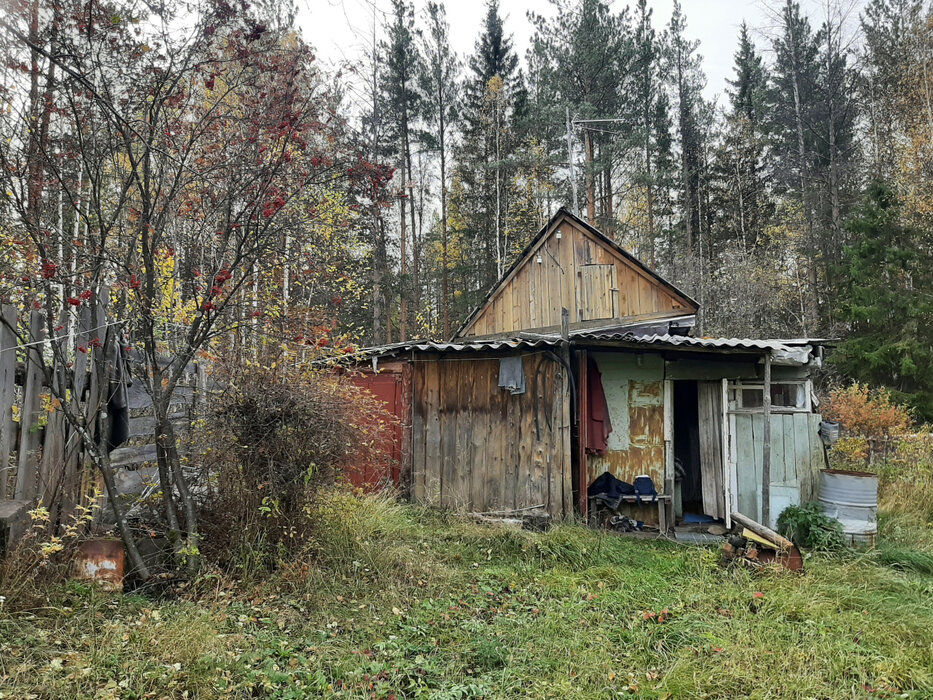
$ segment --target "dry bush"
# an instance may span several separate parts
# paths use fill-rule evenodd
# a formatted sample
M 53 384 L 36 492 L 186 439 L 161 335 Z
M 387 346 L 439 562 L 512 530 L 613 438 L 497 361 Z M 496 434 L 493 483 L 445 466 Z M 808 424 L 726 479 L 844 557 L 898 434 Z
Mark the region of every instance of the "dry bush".
M 95 494 L 88 505 L 80 505 L 60 530 L 53 525 L 48 510 L 40 506 L 29 512 L 30 523 L 20 539 L 12 545 L 5 557 L 0 558 L 0 610 L 18 610 L 40 605 L 46 598 L 44 590 L 47 586 L 63 582 L 71 576 L 78 545 L 87 538 L 88 529 L 99 497 Z
M 253 367 L 222 378 L 227 389 L 213 399 L 215 413 L 207 419 L 202 443 L 207 442 L 203 467 L 209 472 L 209 497 L 202 511 L 206 536 L 205 552 L 224 564 L 232 564 L 244 570 L 262 570 L 276 566 L 284 551 L 295 551 L 310 533 L 316 496 L 322 488 L 333 483 L 342 465 L 352 458 L 370 460 L 389 459 L 380 453 L 379 435 L 386 419 L 383 406 L 370 394 L 343 377 L 324 371 L 279 368 Z
M 886 462 L 892 445 L 900 437 L 909 433 L 912 425 L 912 418 L 908 407 L 895 404 L 889 391 L 884 388 L 872 388 L 864 384 L 854 383 L 848 386 L 834 389 L 830 394 L 822 412 L 827 419 L 839 422 L 843 427 L 844 435 L 834 448 L 836 456 L 849 462 L 864 462 L 870 465 L 878 456 Z
M 843 434 L 830 453 L 833 466 L 850 469 L 868 469 L 879 475 L 879 509 L 887 515 L 908 518 L 924 525 L 933 522 L 933 425 L 914 425 L 909 408 L 894 402 L 888 390 L 857 383 L 831 391 L 822 415 L 843 425 Z

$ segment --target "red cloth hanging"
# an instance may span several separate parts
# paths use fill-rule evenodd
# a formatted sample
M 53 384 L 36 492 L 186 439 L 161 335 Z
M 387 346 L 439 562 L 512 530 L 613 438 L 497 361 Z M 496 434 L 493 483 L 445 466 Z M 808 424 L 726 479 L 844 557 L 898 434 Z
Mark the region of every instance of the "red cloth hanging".
M 604 455 L 607 449 L 608 437 L 612 430 L 611 419 L 599 369 L 593 357 L 589 355 L 587 365 L 587 422 L 586 453 Z

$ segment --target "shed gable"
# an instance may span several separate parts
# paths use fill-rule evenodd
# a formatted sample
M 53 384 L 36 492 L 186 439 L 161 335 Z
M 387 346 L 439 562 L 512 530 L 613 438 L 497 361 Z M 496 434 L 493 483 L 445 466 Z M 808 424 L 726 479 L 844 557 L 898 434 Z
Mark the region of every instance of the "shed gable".
M 571 328 L 576 328 L 695 313 L 699 307 L 694 301 L 648 269 L 614 242 L 566 210 L 561 209 L 535 238 L 518 261 L 494 287 L 483 304 L 474 311 L 457 333 L 457 337 L 508 335 L 523 331 L 538 331 L 560 329 L 562 307 L 569 310 Z

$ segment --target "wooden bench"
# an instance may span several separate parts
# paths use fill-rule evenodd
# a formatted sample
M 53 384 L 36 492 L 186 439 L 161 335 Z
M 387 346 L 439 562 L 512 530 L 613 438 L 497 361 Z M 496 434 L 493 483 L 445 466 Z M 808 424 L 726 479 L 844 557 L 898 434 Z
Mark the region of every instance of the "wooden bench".
M 666 534 L 668 530 L 668 509 L 672 504 L 672 496 L 668 494 L 657 494 L 657 500 L 659 523 L 659 529 L 662 534 Z M 620 496 L 621 502 L 632 504 L 639 504 L 639 496 L 631 494 Z M 652 497 L 640 496 L 640 505 L 649 505 L 654 502 Z

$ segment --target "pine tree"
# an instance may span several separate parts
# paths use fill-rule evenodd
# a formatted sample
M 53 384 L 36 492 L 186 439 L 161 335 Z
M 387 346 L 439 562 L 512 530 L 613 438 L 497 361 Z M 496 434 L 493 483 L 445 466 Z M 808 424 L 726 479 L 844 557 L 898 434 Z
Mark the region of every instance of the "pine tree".
M 409 187 L 409 182 L 412 178 L 412 154 L 413 126 L 422 107 L 416 79 L 420 73 L 421 58 L 418 50 L 412 5 L 404 0 L 393 0 L 393 10 L 390 23 L 387 29 L 388 39 L 381 47 L 386 59 L 382 74 L 383 104 L 382 110 L 389 130 L 388 139 L 392 145 L 391 153 L 397 164 L 400 173 L 398 195 L 400 203 L 400 318 L 399 322 L 400 340 L 406 340 L 409 321 L 408 302 L 412 286 L 417 287 L 417 278 L 413 286 L 408 274 L 408 237 L 406 211 L 410 212 L 411 235 L 416 236 L 415 204 L 412 200 L 413 188 Z M 418 257 L 416 245 L 414 260 L 414 269 L 417 276 Z
M 550 114 L 552 122 L 569 107 L 572 115 L 579 119 L 615 119 L 621 116 L 620 77 L 628 74 L 633 57 L 633 45 L 627 13 L 614 14 L 606 0 L 577 0 L 575 4 L 559 5 L 557 14 L 549 20 L 537 15 L 530 15 L 536 31 L 533 41 L 536 53 L 542 57 L 541 78 L 547 83 L 551 106 Z M 602 124 L 584 125 L 583 132 L 586 163 L 584 169 L 587 218 L 597 224 L 597 198 L 601 204 L 601 219 L 607 223 L 612 207 L 612 187 L 611 160 L 614 150 L 615 132 L 620 131 L 610 120 Z M 597 179 L 603 192 L 603 197 L 597 197 Z M 558 144 L 559 153 L 566 150 L 564 144 Z
M 813 128 L 819 118 L 816 109 L 819 80 L 819 46 L 809 21 L 802 15 L 799 3 L 787 0 L 781 15 L 780 33 L 773 42 L 775 61 L 772 74 L 771 97 L 772 108 L 769 121 L 771 144 L 777 166 L 774 171 L 776 184 L 796 201 L 802 221 L 803 235 L 798 254 L 804 265 L 807 283 L 807 311 L 802 330 L 806 335 L 821 326 L 817 226 L 814 199 L 814 164 L 815 136 Z
M 844 252 L 843 267 L 846 283 L 841 299 L 839 316 L 846 323 L 849 336 L 832 356 L 832 362 L 851 378 L 876 385 L 883 384 L 896 392 L 895 397 L 912 405 L 921 419 L 933 420 L 933 299 L 929 292 L 933 287 L 933 257 L 930 233 L 902 224 L 900 206 L 890 189 L 876 184 L 870 188 L 861 207 L 846 223 L 854 242 Z
M 901 111 L 900 104 L 908 97 L 904 77 L 915 58 L 911 49 L 913 45 L 912 37 L 914 28 L 920 25 L 923 13 L 923 3 L 919 0 L 871 0 L 861 16 L 861 27 L 864 38 L 864 54 L 859 86 L 868 119 L 868 138 L 872 175 L 879 179 L 889 181 L 896 175 L 898 167 L 898 142 Z
M 475 300 L 498 279 L 506 264 L 505 221 L 509 204 L 509 184 L 512 178 L 510 158 L 518 142 L 516 127 L 525 99 L 522 76 L 518 69 L 518 58 L 514 51 L 511 37 L 506 36 L 496 0 L 489 0 L 483 27 L 473 55 L 469 61 L 470 74 L 464 85 L 463 138 L 458 154 L 457 175 L 461 186 L 457 195 L 463 199 L 456 203 L 470 243 L 473 285 L 478 293 L 474 294 Z
M 743 21 L 739 36 L 739 46 L 735 56 L 735 78 L 728 81 L 732 88 L 729 92 L 730 110 L 725 119 L 721 142 L 715 156 L 716 204 L 718 215 L 717 239 L 738 241 L 745 252 L 753 251 L 764 242 L 764 230 L 774 210 L 766 185 L 768 174 L 765 168 L 765 138 L 763 118 L 767 112 L 767 77 L 761 57 L 757 52 L 750 38 L 747 26 Z
M 747 24 L 743 21 L 740 28 L 739 47 L 735 55 L 735 79 L 726 79 L 732 90 L 728 92 L 733 115 L 743 115 L 753 127 L 757 128 L 761 123 L 767 109 L 767 77 L 762 58 L 757 52 L 750 37 Z
M 652 269 L 657 264 L 656 251 L 657 224 L 660 213 L 658 209 L 659 187 L 662 177 L 657 160 L 665 156 L 671 166 L 672 144 L 669 102 L 664 92 L 660 73 L 661 45 L 651 21 L 652 9 L 648 7 L 647 0 L 638 0 L 634 25 L 634 58 L 632 68 L 632 86 L 628 109 L 631 115 L 632 139 L 637 145 L 639 162 L 633 174 L 634 183 L 643 196 L 643 204 L 634 208 L 643 211 L 644 224 L 641 228 L 639 237 L 645 244 L 638 247 Z
M 422 76 L 422 90 L 426 97 L 425 104 L 426 115 L 431 124 L 428 140 L 428 146 L 438 154 L 440 177 L 440 218 L 439 223 L 441 234 L 441 311 L 444 339 L 450 338 L 450 307 L 447 203 L 448 199 L 448 151 L 450 144 L 450 131 L 458 115 L 459 62 L 447 43 L 449 31 L 444 5 L 429 1 L 427 8 L 428 33 L 424 48 L 425 61 L 425 71 Z
M 686 39 L 686 20 L 679 2 L 675 0 L 673 13 L 668 28 L 668 54 L 667 63 L 675 97 L 680 157 L 680 200 L 685 249 L 688 254 L 695 249 L 700 230 L 700 166 L 702 143 L 702 135 L 697 125 L 702 99 L 701 93 L 705 83 L 697 50 L 699 42 Z

